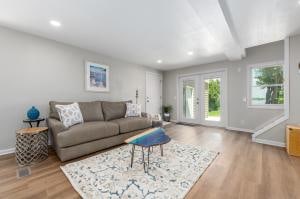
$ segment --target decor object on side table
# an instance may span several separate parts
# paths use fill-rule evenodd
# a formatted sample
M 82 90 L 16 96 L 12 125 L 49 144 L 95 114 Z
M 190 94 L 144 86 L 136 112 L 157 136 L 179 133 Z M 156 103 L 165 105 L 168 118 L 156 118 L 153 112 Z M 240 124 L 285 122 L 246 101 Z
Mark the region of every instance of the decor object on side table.
M 27 117 L 31 120 L 35 120 L 39 118 L 40 114 L 39 110 L 34 107 L 36 106 L 32 106 L 31 109 L 30 108 L 27 112 Z
M 108 92 L 109 90 L 109 66 L 104 65 L 87 61 L 86 64 L 85 74 L 86 76 L 85 82 L 86 88 L 87 91 L 104 92 Z
M 165 121 L 169 122 L 171 117 L 170 116 L 171 111 L 172 113 L 173 107 L 170 105 L 165 105 L 167 106 L 163 106 L 163 117 L 164 121 Z
M 36 127 L 32 128 L 27 128 L 19 130 L 16 133 L 16 149 L 15 153 L 16 156 L 16 160 L 19 165 L 31 165 L 31 164 L 39 162 L 46 159 L 48 156 L 48 128 L 46 127 Z

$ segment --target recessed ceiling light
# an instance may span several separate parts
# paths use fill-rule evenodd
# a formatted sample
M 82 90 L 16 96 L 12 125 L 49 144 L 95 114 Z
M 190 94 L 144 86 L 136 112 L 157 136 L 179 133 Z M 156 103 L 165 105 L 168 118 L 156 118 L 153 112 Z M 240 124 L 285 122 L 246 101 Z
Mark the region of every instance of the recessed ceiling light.
M 189 55 L 193 55 L 195 53 L 192 51 L 188 51 L 187 54 Z
M 160 59 L 156 61 L 158 62 L 157 63 L 161 64 L 162 62 L 162 60 Z
M 58 21 L 52 20 L 51 19 L 50 24 L 55 27 L 60 27 L 61 25 L 62 24 Z

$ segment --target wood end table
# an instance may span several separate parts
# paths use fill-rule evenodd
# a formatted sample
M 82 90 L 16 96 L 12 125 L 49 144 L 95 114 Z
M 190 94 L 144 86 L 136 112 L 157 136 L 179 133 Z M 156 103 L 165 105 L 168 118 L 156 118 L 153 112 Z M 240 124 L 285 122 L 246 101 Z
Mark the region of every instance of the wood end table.
M 48 128 L 46 127 L 34 127 L 32 128 L 27 128 L 21 129 L 16 132 L 16 160 L 19 165 L 29 165 L 40 162 L 48 158 Z

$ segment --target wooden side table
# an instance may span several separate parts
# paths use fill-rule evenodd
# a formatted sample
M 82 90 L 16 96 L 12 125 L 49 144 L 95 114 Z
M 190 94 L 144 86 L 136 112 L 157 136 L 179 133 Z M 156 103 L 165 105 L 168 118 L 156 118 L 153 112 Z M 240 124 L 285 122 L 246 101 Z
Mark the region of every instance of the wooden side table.
M 29 165 L 45 160 L 48 156 L 48 128 L 46 127 L 35 127 L 33 128 L 27 128 L 21 129 L 16 132 L 16 160 L 19 165 Z
M 296 156 L 300 156 L 300 126 L 294 125 L 287 125 L 286 130 L 286 145 L 287 153 L 290 155 Z

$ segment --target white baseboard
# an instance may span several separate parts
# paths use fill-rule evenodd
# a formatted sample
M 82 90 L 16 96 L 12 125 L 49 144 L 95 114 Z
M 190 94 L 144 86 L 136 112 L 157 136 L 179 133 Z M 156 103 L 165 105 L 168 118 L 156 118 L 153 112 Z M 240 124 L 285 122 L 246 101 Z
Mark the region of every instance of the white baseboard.
M 286 147 L 286 144 L 282 142 L 275 141 L 262 139 L 253 138 L 252 141 L 257 143 L 269 145 L 280 147 Z
M 5 155 L 15 153 L 15 148 L 8 148 L 10 149 L 6 149 L 0 150 L 0 156 L 3 155 Z
M 170 120 L 170 122 L 175 123 L 179 122 L 176 120 Z
M 226 127 L 227 130 L 238 131 L 250 133 L 254 133 L 253 130 L 249 129 L 240 128 L 234 127 L 228 127 L 230 126 Z

